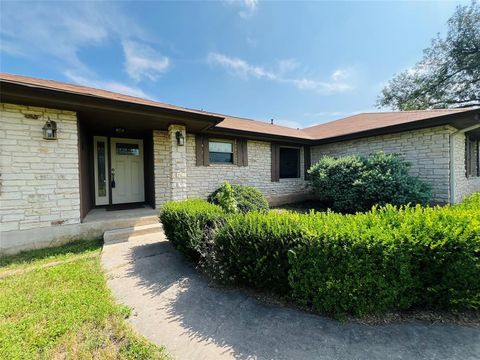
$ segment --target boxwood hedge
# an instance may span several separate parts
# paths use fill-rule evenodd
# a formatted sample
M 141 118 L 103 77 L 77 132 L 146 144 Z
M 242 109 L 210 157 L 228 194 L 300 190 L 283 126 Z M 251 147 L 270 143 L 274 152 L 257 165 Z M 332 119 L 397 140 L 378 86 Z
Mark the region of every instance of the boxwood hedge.
M 480 309 L 480 214 L 480 193 L 467 198 L 461 205 L 440 207 L 396 207 L 389 205 L 363 213 L 344 215 L 332 212 L 301 214 L 289 212 L 254 212 L 225 215 L 219 207 L 201 200 L 191 200 L 165 204 L 161 216 L 167 237 L 191 259 L 214 263 L 206 268 L 214 278 L 226 282 L 275 292 L 288 296 L 295 301 L 318 312 L 339 315 L 349 314 L 360 315 L 420 307 L 435 309 Z M 208 249 L 206 254 L 198 249 Z

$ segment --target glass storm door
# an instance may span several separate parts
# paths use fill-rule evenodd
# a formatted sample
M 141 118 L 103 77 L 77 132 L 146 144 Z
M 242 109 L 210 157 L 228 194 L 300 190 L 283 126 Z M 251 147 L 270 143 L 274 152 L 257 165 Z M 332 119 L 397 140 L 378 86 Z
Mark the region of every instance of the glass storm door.
M 135 139 L 115 138 L 111 138 L 111 173 L 112 195 L 112 204 L 139 202 L 145 202 L 144 183 L 143 140 Z
M 94 166 L 95 188 L 95 205 L 105 205 L 109 204 L 109 191 L 108 186 L 109 182 L 108 175 L 108 156 L 107 152 L 108 148 L 107 137 L 94 136 Z

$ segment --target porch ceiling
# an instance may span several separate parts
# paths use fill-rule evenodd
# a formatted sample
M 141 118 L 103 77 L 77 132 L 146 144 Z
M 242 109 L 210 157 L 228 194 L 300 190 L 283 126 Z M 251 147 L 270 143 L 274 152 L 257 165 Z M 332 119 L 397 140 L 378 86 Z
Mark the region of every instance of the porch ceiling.
M 125 128 L 127 133 L 133 134 L 138 133 L 144 133 L 153 130 L 167 130 L 170 124 L 178 124 L 186 126 L 187 131 L 192 132 L 199 132 L 210 126 L 203 121 L 194 119 L 190 119 L 174 118 L 166 116 L 152 116 L 139 113 L 135 114 L 126 113 L 121 111 L 110 110 L 106 111 L 102 110 L 86 110 L 78 113 L 79 120 L 85 124 L 88 129 L 102 133 L 113 133 L 115 128 Z

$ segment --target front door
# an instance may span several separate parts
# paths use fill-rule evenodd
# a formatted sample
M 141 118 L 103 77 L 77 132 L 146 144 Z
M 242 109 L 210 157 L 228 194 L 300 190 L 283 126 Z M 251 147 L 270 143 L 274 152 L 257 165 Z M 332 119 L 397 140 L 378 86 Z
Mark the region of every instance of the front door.
M 143 202 L 145 201 L 144 184 L 143 140 L 135 139 L 111 138 L 111 172 L 110 176 L 111 184 L 112 204 Z

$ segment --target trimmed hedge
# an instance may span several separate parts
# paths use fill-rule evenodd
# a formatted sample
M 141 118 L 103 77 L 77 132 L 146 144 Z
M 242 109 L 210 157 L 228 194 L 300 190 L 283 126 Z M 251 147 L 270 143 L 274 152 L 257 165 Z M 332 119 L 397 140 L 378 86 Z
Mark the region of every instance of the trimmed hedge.
M 175 247 L 185 255 L 188 259 L 197 261 L 200 257 L 201 248 L 204 237 L 210 228 L 215 228 L 217 224 L 221 222 L 225 215 L 220 207 L 200 199 L 188 199 L 190 200 L 166 202 L 163 206 L 160 215 L 160 219 L 163 225 L 166 237 L 173 243 Z
M 245 213 L 252 211 L 269 211 L 269 205 L 267 200 L 265 196 L 257 189 L 255 187 L 249 186 L 232 184 L 230 185 L 233 190 L 233 196 L 236 201 L 236 206 L 240 212 Z M 218 196 L 219 192 L 224 191 L 225 184 L 208 196 L 208 201 L 217 205 L 219 205 Z
M 263 213 L 251 212 L 244 215 L 240 214 L 232 216 L 216 234 L 215 239 L 215 250 L 218 267 L 225 282 L 251 286 L 261 289 L 271 290 L 282 294 L 287 293 L 290 289 L 288 282 L 288 274 L 289 266 L 287 253 L 301 239 L 305 236 L 305 229 L 301 223 L 302 215 L 294 213 L 285 213 L 280 216 L 275 212 Z
M 350 314 L 359 315 L 420 307 L 442 309 L 480 309 L 480 209 L 480 193 L 467 198 L 461 205 L 440 207 L 396 207 L 389 205 L 382 208 L 373 208 L 370 212 L 346 215 L 331 212 L 302 214 L 287 212 L 254 212 L 226 215 L 216 206 L 200 200 L 170 203 L 165 206 L 161 216 L 167 236 L 184 253 L 195 254 L 191 258 L 207 263 L 205 267 L 212 277 L 223 282 L 248 286 L 285 295 L 302 305 L 312 307 L 316 312 L 338 315 Z
M 480 304 L 480 260 L 479 256 L 480 242 L 480 215 L 472 211 L 453 208 L 435 208 L 407 207 L 399 210 L 391 205 L 368 213 L 344 216 L 336 214 L 330 214 L 311 229 L 315 234 L 289 253 L 289 278 L 293 298 L 301 304 L 312 306 L 315 311 L 340 315 L 348 313 L 358 315 L 419 307 L 438 308 L 478 308 Z

